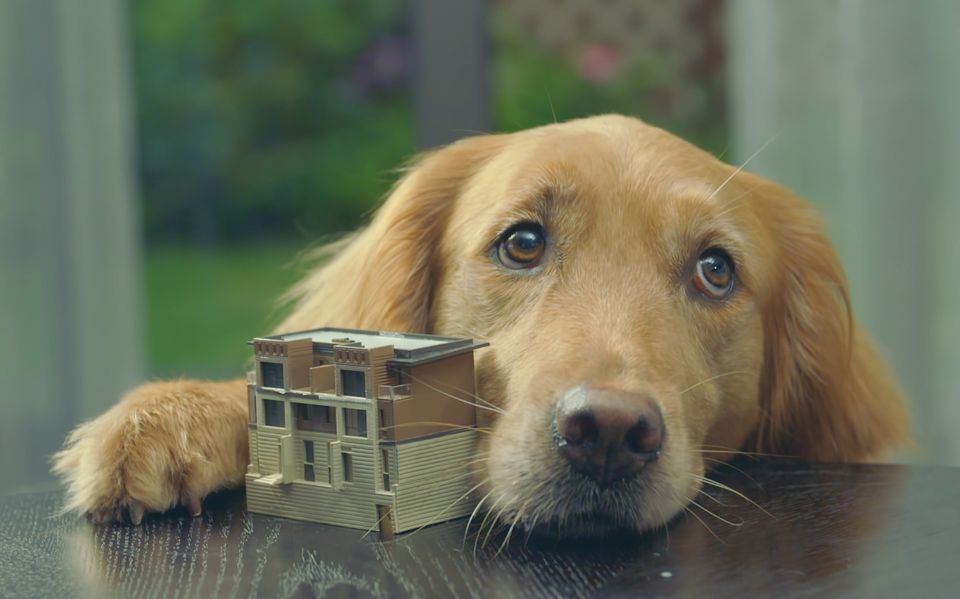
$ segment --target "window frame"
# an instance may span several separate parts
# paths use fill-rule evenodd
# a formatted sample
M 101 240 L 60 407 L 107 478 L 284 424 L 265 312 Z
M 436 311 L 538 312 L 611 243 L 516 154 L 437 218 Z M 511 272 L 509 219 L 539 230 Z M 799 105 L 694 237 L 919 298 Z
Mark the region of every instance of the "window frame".
M 385 492 L 392 492 L 391 479 L 389 467 L 389 448 L 381 448 L 381 460 L 382 490 Z
M 352 397 L 367 398 L 367 373 L 365 370 L 340 367 L 339 370 L 341 395 L 348 397 Z M 345 377 L 348 373 L 352 376 L 360 375 L 358 376 L 362 386 L 362 394 L 359 395 L 347 392 L 347 386 Z
M 312 440 L 303 440 L 304 454 L 304 459 L 303 463 L 304 471 L 304 475 L 303 479 L 307 482 L 316 483 L 315 452 L 315 442 Z M 307 478 L 307 468 L 308 468 L 312 477 Z
M 341 478 L 344 483 L 353 483 L 353 451 L 341 451 Z
M 363 408 L 341 407 L 341 417 L 343 420 L 343 435 L 355 438 L 365 439 L 369 439 L 369 419 L 367 414 L 368 410 Z M 355 414 L 355 433 L 350 432 L 351 417 L 347 414 Z
M 296 430 L 323 434 L 336 434 L 338 429 L 337 416 L 337 411 L 335 406 L 316 404 L 294 402 L 294 427 Z M 325 412 L 328 416 L 325 424 L 329 425 L 325 428 L 311 428 L 301 426 L 301 422 L 314 422 L 315 420 L 300 417 L 302 409 L 304 413 L 309 413 L 314 410 Z M 323 423 L 322 419 L 317 421 Z
M 286 369 L 284 363 L 282 362 L 270 360 L 261 360 L 259 362 L 259 386 L 263 388 L 284 390 L 286 387 L 285 383 Z M 265 366 L 275 367 L 279 368 L 280 381 L 280 385 L 276 386 L 267 384 L 267 377 L 264 371 Z
M 282 399 L 266 398 L 261 398 L 261 403 L 263 418 L 262 426 L 286 430 L 286 412 L 285 403 Z M 268 416 L 270 411 L 268 409 L 268 402 L 279 405 L 279 411 L 282 423 L 280 425 L 268 423 Z

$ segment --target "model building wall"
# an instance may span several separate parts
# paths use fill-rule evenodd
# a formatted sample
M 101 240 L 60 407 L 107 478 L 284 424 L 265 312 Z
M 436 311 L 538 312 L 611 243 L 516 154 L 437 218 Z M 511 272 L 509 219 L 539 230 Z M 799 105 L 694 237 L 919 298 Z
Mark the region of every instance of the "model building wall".
M 339 447 L 335 444 L 331 453 L 335 479 L 342 479 L 342 453 L 350 455 L 352 481 L 344 481 L 337 485 L 299 480 L 286 484 L 276 485 L 266 484 L 263 478 L 251 474 L 247 474 L 247 493 L 248 503 L 255 506 L 258 512 L 302 520 L 334 522 L 341 525 L 363 528 L 374 528 L 377 523 L 377 503 L 392 504 L 394 498 L 387 496 L 378 501 L 375 477 L 375 451 L 372 444 L 345 444 Z M 261 448 L 267 436 L 261 435 Z
M 401 443 L 396 446 L 397 477 L 401 481 L 394 489 L 396 497 L 394 513 L 396 531 L 400 532 L 426 525 L 461 517 L 470 513 L 476 505 L 476 499 L 470 492 L 475 483 L 471 469 L 463 466 L 474 460 L 476 455 L 477 431 L 471 430 L 415 441 Z M 449 472 L 457 472 L 456 476 L 451 477 Z M 436 480 L 443 480 L 443 484 L 436 484 Z
M 393 402 L 392 419 L 389 414 L 384 419 L 391 422 L 393 428 L 384 430 L 384 438 L 398 441 L 412 439 L 443 432 L 449 432 L 474 425 L 476 421 L 476 393 L 473 354 L 462 354 L 411 368 L 406 376 L 402 373 L 400 378 L 409 384 L 410 397 Z

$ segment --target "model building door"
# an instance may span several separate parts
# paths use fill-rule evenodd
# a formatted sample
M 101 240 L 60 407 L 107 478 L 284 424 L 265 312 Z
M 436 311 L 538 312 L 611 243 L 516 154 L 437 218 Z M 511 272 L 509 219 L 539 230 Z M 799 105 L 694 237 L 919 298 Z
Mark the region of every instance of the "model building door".
M 377 516 L 380 534 L 383 540 L 391 539 L 394 537 L 395 527 L 391 507 L 386 505 L 377 505 Z

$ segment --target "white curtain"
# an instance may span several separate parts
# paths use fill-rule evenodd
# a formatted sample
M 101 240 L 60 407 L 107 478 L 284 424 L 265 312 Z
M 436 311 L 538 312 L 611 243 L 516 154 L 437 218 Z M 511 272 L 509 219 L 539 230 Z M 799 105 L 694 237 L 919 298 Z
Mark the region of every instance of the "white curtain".
M 0 390 L 0 493 L 53 486 L 48 460 L 71 426 L 113 404 L 121 392 L 142 377 L 139 266 L 139 222 L 136 208 L 125 4 L 119 0 L 1 0 L 0 5 Z
M 902 455 L 905 460 L 960 465 L 960 242 L 960 3 L 953 0 L 731 0 L 728 18 L 731 102 L 735 160 L 743 161 L 772 139 L 747 167 L 775 179 L 817 203 L 822 209 L 850 276 L 855 308 L 861 320 L 879 342 L 912 400 L 919 451 Z

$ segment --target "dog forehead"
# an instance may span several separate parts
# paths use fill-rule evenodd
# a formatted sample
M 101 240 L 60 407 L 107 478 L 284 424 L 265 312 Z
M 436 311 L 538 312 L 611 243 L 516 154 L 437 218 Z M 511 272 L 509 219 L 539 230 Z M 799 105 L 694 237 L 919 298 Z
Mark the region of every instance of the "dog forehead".
M 701 189 L 716 188 L 728 173 L 728 167 L 706 152 L 667 132 L 631 118 L 608 115 L 548 126 L 512 134 L 509 141 L 474 174 L 466 190 L 480 205 L 489 206 L 492 201 L 523 201 L 540 189 L 568 189 L 581 195 L 585 201 L 611 201 L 623 204 L 638 204 L 664 201 L 680 194 L 704 200 L 710 194 L 698 193 Z
M 494 158 L 477 173 L 463 191 L 458 208 L 463 219 L 472 221 L 485 215 L 505 219 L 505 226 L 513 220 L 537 220 L 543 212 L 614 230 L 639 226 L 646 223 L 662 227 L 674 225 L 686 229 L 698 224 L 711 214 L 723 214 L 729 210 L 727 194 L 716 192 L 722 184 L 722 171 L 684 159 L 671 160 L 663 153 L 656 155 L 650 152 L 627 152 L 613 144 L 597 142 L 597 137 L 588 135 L 575 140 L 565 139 L 561 143 L 509 148 Z

